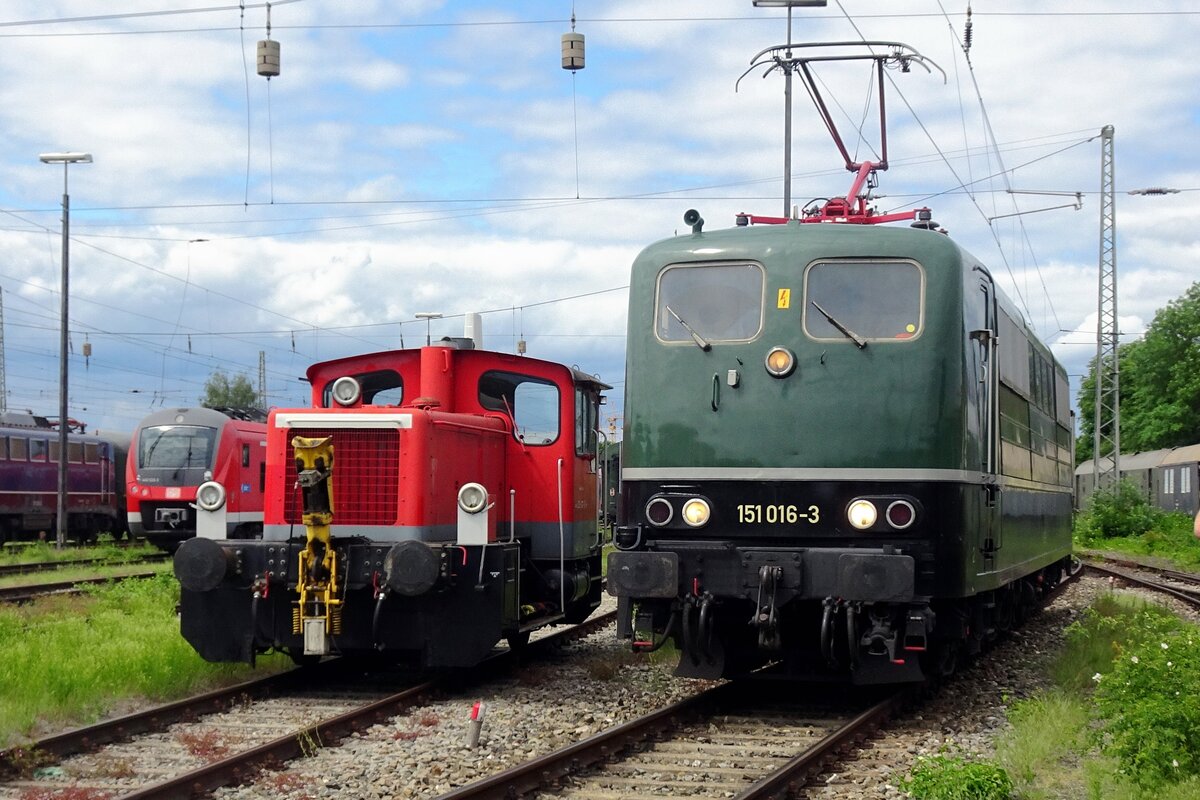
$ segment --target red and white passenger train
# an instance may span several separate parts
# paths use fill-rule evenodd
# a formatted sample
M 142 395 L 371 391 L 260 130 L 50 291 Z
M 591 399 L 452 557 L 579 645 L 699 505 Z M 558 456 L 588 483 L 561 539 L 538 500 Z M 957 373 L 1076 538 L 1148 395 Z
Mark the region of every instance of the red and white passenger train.
M 447 339 L 433 346 L 363 355 L 316 364 L 307 371 L 312 388 L 311 408 L 273 410 L 268 418 L 264 526 L 260 541 L 231 541 L 207 532 L 203 514 L 219 513 L 231 490 L 215 480 L 199 488 L 200 535 L 181 544 L 174 562 L 182 586 L 181 626 L 184 637 L 209 661 L 253 661 L 256 654 L 277 648 L 304 662 L 329 654 L 388 656 L 430 668 L 475 665 L 502 637 L 518 645 L 542 624 L 582 622 L 601 602 L 601 543 L 597 520 L 597 419 L 604 383 L 575 369 L 542 360 L 474 349 L 470 339 Z
M 232 538 L 256 538 L 261 535 L 263 519 L 263 490 L 265 482 L 266 414 L 258 409 L 176 408 L 157 411 L 144 418 L 134 430 L 125 478 L 126 482 L 129 528 L 132 534 L 169 551 L 196 534 L 196 500 L 198 487 L 207 481 L 217 481 L 226 492 L 220 536 Z

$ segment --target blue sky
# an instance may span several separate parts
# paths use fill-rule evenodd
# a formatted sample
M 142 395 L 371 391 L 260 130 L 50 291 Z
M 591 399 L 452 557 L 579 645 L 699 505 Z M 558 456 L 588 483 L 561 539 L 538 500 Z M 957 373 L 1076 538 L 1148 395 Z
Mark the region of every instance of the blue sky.
M 214 368 L 258 380 L 259 353 L 265 354 L 268 401 L 281 407 L 307 403 L 302 373 L 314 361 L 424 341 L 419 312 L 441 312 L 433 336 L 461 334 L 463 312 L 483 311 L 486 346 L 510 352 L 523 337 L 531 355 L 577 365 L 615 386 L 608 411 L 620 416 L 628 268 L 640 247 L 681 230 L 684 210 L 697 207 L 711 228 L 729 226 L 738 211 L 775 215 L 782 211 L 782 78 L 755 71 L 734 88 L 754 54 L 787 38 L 784 11 L 754 8 L 749 0 L 630 2 L 279 2 L 271 4 L 271 38 L 281 42 L 282 74 L 269 82 L 255 74 L 255 42 L 266 37 L 266 7 L 179 0 L 8 2 L 0 10 L 0 234 L 7 406 L 57 414 L 61 168 L 39 163 L 39 152 L 91 151 L 96 163 L 71 167 L 71 415 L 100 429 L 127 432 L 161 406 L 194 406 Z M 1116 127 L 1119 311 L 1126 340 L 1197 278 L 1199 65 L 1187 49 L 1200 32 L 1200 15 L 1167 2 L 1092 2 L 1085 12 L 1050 13 L 1043 2 L 973 3 L 972 72 L 960 48 L 966 2 L 831 0 L 828 8 L 795 11 L 795 41 L 893 40 L 908 43 L 941 66 L 948 75 L 896 74 L 888 87 L 890 171 L 881 174 L 879 210 L 932 205 L 935 219 L 985 262 L 1074 375 L 1095 352 L 1101 127 Z M 792 195 L 796 204 L 845 192 L 850 179 L 803 91 L 796 89 Z M 851 68 L 821 71 L 851 149 L 864 156 L 878 146 L 874 118 L 853 134 L 868 102 L 868 76 Z M 587 68 L 571 75 L 559 66 L 559 48 L 573 11 L 587 42 Z M 1005 190 L 1083 192 L 1083 207 L 1008 216 L 1074 200 Z M 1160 198 L 1125 194 L 1152 185 L 1183 190 Z

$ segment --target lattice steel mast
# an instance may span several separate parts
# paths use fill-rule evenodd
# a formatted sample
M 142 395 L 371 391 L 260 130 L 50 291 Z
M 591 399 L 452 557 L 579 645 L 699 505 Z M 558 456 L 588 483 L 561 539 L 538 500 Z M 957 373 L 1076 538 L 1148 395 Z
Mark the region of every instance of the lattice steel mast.
M 1099 272 L 1094 425 L 1094 488 L 1117 483 L 1120 475 L 1119 467 L 1120 447 L 1117 275 L 1115 237 L 1115 211 L 1113 126 L 1104 126 L 1101 132 L 1102 163 L 1101 168 Z M 1101 457 L 1107 452 L 1112 457 L 1109 466 L 1102 466 Z
M 259 351 L 258 378 L 258 399 L 259 405 L 263 410 L 268 408 L 267 398 L 266 375 L 266 368 L 265 351 Z

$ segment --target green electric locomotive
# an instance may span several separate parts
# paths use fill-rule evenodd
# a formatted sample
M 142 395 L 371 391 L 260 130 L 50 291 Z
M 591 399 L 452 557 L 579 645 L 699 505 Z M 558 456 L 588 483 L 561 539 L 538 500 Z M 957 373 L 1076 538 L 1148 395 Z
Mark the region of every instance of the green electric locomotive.
M 783 661 L 796 675 L 847 676 L 856 683 L 902 682 L 951 671 L 963 652 L 974 652 L 1033 608 L 1040 594 L 1059 580 L 1071 550 L 1072 425 L 1066 372 L 998 288 L 984 265 L 923 217 L 911 226 L 879 226 L 834 202 L 816 219 L 770 220 L 782 224 L 758 225 L 743 215 L 731 229 L 707 231 L 695 211 L 685 217 L 693 231 L 649 246 L 635 260 L 631 274 L 620 518 L 608 567 L 609 591 L 620 600 L 619 633 L 643 651 L 673 640 L 681 655 L 677 674 L 700 677 L 732 676 L 770 661 Z

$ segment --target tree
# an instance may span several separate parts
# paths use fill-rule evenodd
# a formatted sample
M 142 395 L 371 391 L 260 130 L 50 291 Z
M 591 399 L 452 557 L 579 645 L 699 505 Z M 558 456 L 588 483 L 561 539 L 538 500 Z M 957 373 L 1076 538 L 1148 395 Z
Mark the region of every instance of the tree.
M 222 370 L 218 369 L 210 376 L 205 385 L 205 393 L 200 401 L 202 406 L 209 408 L 218 408 L 222 407 L 243 408 L 255 407 L 259 404 L 257 394 L 246 374 L 239 374 L 231 380 Z
M 1157 312 L 1142 340 L 1121 345 L 1118 350 L 1120 378 L 1121 451 L 1128 453 L 1200 443 L 1200 282 L 1196 282 L 1182 295 Z M 1091 459 L 1094 424 L 1095 359 L 1081 384 L 1078 402 L 1082 414 L 1080 439 L 1077 443 L 1077 461 Z

